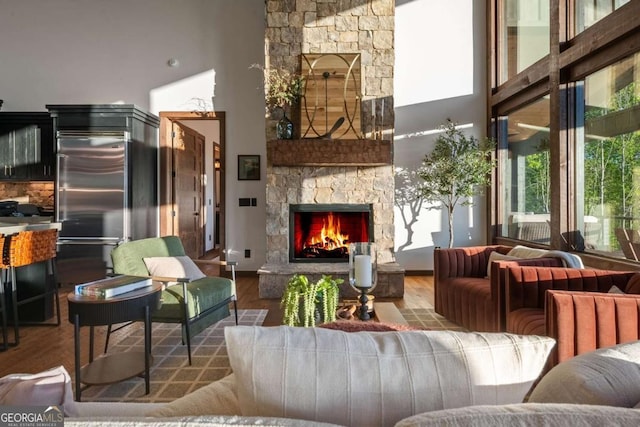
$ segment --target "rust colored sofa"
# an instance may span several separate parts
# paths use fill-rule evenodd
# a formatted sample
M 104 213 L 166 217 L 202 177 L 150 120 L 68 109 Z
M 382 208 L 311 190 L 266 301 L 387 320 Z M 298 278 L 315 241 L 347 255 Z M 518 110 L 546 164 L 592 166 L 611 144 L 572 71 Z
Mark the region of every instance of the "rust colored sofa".
M 557 339 L 557 346 L 551 357 L 553 365 L 578 355 L 600 348 L 640 339 L 640 273 L 633 271 L 589 270 L 562 268 L 545 268 L 521 266 L 507 266 L 505 270 L 506 320 L 506 331 L 518 334 L 546 335 Z M 614 285 L 625 294 L 609 292 Z
M 496 261 L 492 263 L 490 278 L 487 271 L 489 258 L 492 252 L 496 251 L 504 255 L 510 251 L 513 247 L 502 245 L 481 246 L 452 248 L 436 248 L 434 252 L 434 289 L 435 311 L 448 319 L 471 331 L 498 332 L 505 330 L 504 280 L 504 268 L 509 265 L 521 265 L 554 266 L 559 267 L 563 265 L 561 259 L 551 257 Z

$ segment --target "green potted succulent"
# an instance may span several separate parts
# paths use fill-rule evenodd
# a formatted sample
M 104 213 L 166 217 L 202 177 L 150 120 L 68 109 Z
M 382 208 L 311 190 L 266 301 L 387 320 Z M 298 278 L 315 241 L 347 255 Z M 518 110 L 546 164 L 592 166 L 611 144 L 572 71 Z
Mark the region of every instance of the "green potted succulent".
M 283 324 L 291 326 L 298 326 L 311 327 L 315 326 L 317 321 L 324 322 L 329 322 L 334 321 L 339 298 L 339 285 L 344 281 L 341 279 L 333 279 L 331 276 L 325 275 L 315 283 L 310 282 L 305 275 L 296 274 L 288 281 L 281 300 L 281 306 L 283 309 Z

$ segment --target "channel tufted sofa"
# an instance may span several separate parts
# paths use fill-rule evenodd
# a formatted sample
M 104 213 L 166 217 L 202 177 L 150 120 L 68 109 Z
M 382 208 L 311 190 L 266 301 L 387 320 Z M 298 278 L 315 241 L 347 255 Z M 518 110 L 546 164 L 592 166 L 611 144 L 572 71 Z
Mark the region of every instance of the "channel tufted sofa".
M 563 267 L 563 261 L 556 257 L 546 257 L 493 261 L 489 272 L 488 267 L 489 260 L 493 252 L 505 255 L 514 248 L 503 245 L 490 245 L 453 248 L 435 248 L 434 253 L 434 289 L 435 311 L 446 318 L 471 331 L 499 332 L 505 330 L 504 281 L 504 269 L 509 265 L 520 265 L 554 267 Z
M 508 266 L 505 270 L 507 332 L 518 334 L 547 335 L 557 340 L 556 348 L 552 354 L 552 365 L 567 360 L 575 356 L 604 347 L 640 339 L 640 273 L 635 271 L 620 271 L 588 269 L 548 268 L 521 266 Z

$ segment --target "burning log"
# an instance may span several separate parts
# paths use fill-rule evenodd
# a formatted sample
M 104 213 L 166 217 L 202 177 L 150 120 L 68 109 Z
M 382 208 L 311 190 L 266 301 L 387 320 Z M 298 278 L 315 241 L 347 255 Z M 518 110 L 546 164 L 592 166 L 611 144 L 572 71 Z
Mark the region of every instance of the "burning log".
M 348 258 L 348 247 L 341 247 L 333 249 L 326 249 L 320 246 L 314 245 L 303 249 L 301 254 L 302 258 Z

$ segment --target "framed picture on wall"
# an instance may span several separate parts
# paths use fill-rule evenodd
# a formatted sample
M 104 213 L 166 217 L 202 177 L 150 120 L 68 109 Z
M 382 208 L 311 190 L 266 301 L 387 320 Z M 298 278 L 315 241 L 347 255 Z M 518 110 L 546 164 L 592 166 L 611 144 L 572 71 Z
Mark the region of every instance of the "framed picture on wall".
M 260 155 L 238 155 L 238 180 L 260 180 Z

